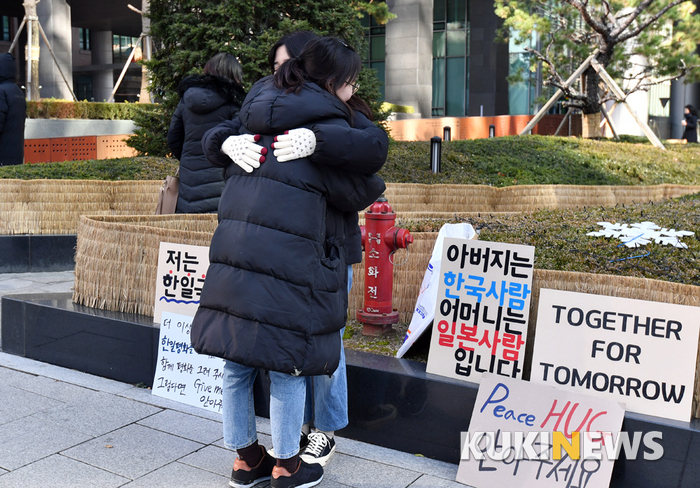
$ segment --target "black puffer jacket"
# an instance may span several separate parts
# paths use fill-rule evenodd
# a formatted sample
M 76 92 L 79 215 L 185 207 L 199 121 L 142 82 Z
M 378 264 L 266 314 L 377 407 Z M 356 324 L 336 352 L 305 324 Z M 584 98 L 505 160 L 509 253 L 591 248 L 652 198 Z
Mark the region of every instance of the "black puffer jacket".
M 175 157 L 180 160 L 180 183 L 176 213 L 212 213 L 217 211 L 220 197 L 224 184 L 224 176 L 222 170 L 210 164 L 204 155 L 201 143 L 202 137 L 206 131 L 226 120 L 230 120 L 236 115 L 245 96 L 242 87 L 233 81 L 226 78 L 208 75 L 186 77 L 180 84 L 178 90 L 181 100 L 172 118 L 167 137 L 168 145 Z
M 26 113 L 26 100 L 23 92 L 15 83 L 16 70 L 14 57 L 8 53 L 0 54 L 0 166 L 22 164 L 24 160 L 24 133 Z
M 385 131 L 376 125 L 360 112 L 355 112 L 350 125 L 312 124 L 308 126 L 316 136 L 316 150 L 309 158 L 312 162 L 362 174 L 370 175 L 378 172 L 386 161 L 388 150 L 388 137 Z M 227 137 L 240 134 L 241 122 L 237 119 L 225 122 L 209 130 L 204 136 L 202 142 L 205 154 L 212 164 L 227 167 L 231 162 L 228 156 L 221 152 L 221 146 Z M 348 265 L 361 262 L 362 258 L 361 238 L 357 212 L 347 212 L 344 216 L 346 227 L 346 257 Z
M 200 305 L 192 325 L 191 337 L 195 350 L 251 366 L 292 374 L 310 375 L 331 374 L 338 365 L 341 347 L 339 331 L 345 324 L 347 304 L 344 212 L 358 211 L 372 203 L 386 187 L 380 177 L 363 175 L 312 163 L 307 157 L 279 164 L 270 150 L 264 164 L 250 175 L 234 164 L 228 165 L 226 186 L 222 196 L 219 211 L 219 224 L 211 242 L 210 265 L 201 295 Z M 240 114 L 244 132 L 262 134 L 261 145 L 269 147 L 274 137 L 285 130 L 317 124 L 348 127 L 345 105 L 332 95 L 313 84 L 306 84 L 300 95 L 288 94 L 276 88 L 269 77 L 256 83 L 243 104 Z

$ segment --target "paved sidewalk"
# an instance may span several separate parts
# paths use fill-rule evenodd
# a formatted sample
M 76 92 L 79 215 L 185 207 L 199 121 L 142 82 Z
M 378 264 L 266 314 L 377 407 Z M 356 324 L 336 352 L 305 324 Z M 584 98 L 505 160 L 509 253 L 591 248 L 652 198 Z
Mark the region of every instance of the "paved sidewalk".
M 118 487 L 141 488 L 226 488 L 235 454 L 223 446 L 221 415 L 155 396 L 147 389 L 0 352 L 0 488 L 107 488 Z M 458 466 L 338 437 L 337 451 L 327 466 L 323 482 L 318 486 L 325 488 L 355 487 L 360 488 L 465 488 L 454 481 Z M 73 272 L 0 274 L 0 295 L 33 292 L 59 292 L 71 291 Z M 271 447 L 269 419 L 258 418 L 259 440 L 265 447 Z

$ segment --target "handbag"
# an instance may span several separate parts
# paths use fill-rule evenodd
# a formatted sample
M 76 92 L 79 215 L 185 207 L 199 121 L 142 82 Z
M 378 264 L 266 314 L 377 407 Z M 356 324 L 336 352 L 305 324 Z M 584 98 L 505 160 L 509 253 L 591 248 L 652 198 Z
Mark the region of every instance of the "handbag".
M 156 210 L 156 215 L 171 214 L 175 213 L 178 198 L 179 186 L 179 166 L 174 176 L 168 175 L 165 179 L 160 189 L 157 207 Z

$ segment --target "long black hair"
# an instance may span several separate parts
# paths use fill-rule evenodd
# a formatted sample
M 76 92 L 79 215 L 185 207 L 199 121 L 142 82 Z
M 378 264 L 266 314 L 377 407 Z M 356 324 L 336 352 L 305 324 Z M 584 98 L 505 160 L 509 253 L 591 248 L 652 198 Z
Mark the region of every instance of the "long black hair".
M 692 105 L 689 104 L 684 107 L 689 110 L 689 113 L 696 117 L 698 117 L 698 112 L 693 105 Z
M 301 90 L 305 82 L 311 82 L 333 94 L 345 83 L 355 83 L 357 79 L 362 66 L 360 57 L 353 48 L 340 38 L 334 37 L 318 37 L 308 42 L 300 54 L 291 58 L 280 66 L 274 76 L 276 86 L 298 94 Z M 372 120 L 372 113 L 366 103 L 354 95 L 350 102 L 345 102 L 351 117 L 354 110 L 358 110 Z
M 278 49 L 283 46 L 285 47 L 290 58 L 299 57 L 304 48 L 308 42 L 319 37 L 311 31 L 305 30 L 300 30 L 285 35 L 274 44 L 268 54 L 268 62 L 272 73 L 276 72 L 274 65 L 276 54 Z
M 210 59 L 207 62 L 204 67 L 204 74 L 222 77 L 235 81 L 238 85 L 242 85 L 243 72 L 241 66 L 236 57 L 229 53 L 222 52 L 215 55 Z
M 361 59 L 354 49 L 341 39 L 334 37 L 320 37 L 307 43 L 300 55 L 291 58 L 280 67 L 275 75 L 275 84 L 279 87 L 298 94 L 301 90 L 305 82 L 311 82 L 333 94 L 346 82 L 355 83 L 361 68 Z

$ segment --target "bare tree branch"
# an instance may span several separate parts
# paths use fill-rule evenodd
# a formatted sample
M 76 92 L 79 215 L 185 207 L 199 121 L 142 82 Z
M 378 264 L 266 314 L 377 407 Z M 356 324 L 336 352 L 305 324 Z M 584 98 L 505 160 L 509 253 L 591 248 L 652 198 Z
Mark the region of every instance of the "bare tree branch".
M 603 24 L 599 22 L 592 17 L 590 13 L 587 9 L 587 1 L 585 4 L 577 0 L 562 0 L 575 8 L 580 12 L 582 17 L 588 25 L 594 29 L 595 31 L 604 36 L 608 36 L 608 31 Z
M 644 0 L 632 11 L 625 21 L 621 23 L 613 30 L 609 33 L 611 37 L 617 39 L 639 16 L 642 12 L 648 8 L 651 4 L 653 0 Z M 687 1 L 685 0 L 679 0 L 682 1 Z
M 602 4 L 605 11 L 604 16 L 614 27 L 617 23 L 617 19 L 613 16 L 611 11 L 610 4 L 607 0 L 602 0 Z
M 692 0 L 675 0 L 662 9 L 653 16 L 646 21 L 641 24 L 635 29 L 631 31 L 624 35 L 620 35 L 617 39 L 618 43 L 622 43 L 629 39 L 638 35 L 639 34 L 650 25 L 655 22 L 671 9 L 683 3 L 689 2 Z M 620 33 L 624 31 L 624 29 L 620 31 Z M 648 1 L 651 3 L 651 0 Z

